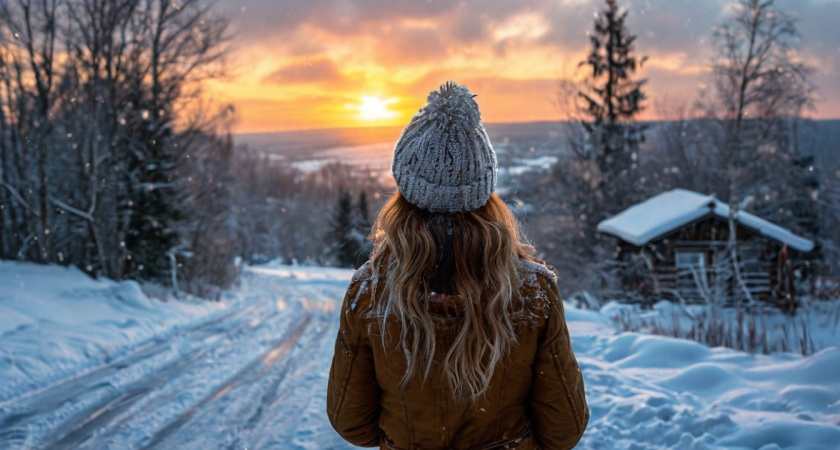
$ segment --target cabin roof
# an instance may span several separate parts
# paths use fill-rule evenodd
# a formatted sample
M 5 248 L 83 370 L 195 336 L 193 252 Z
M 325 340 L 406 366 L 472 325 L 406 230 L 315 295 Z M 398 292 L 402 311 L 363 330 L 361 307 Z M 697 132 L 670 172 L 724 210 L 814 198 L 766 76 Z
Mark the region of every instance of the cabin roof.
M 610 218 L 599 223 L 597 227 L 598 231 L 612 235 L 627 242 L 640 247 L 660 237 L 664 236 L 705 216 L 712 214 L 724 219 L 728 219 L 729 205 L 717 199 L 712 195 L 705 195 L 685 189 L 674 189 L 657 195 L 633 206 Z M 739 224 L 754 231 L 758 234 L 785 244 L 799 251 L 808 252 L 814 249 L 813 241 L 797 235 L 787 229 L 744 211 L 737 211 L 736 219 Z

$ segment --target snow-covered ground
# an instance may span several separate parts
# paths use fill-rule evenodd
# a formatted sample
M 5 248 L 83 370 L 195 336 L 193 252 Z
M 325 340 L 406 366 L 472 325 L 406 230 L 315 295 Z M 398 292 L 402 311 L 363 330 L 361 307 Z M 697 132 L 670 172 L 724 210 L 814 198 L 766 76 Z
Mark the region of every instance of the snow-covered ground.
M 792 354 L 766 356 L 749 354 L 723 348 L 711 349 L 692 341 L 634 333 L 611 334 L 611 327 L 596 325 L 604 319 L 601 313 L 567 309 L 567 318 L 573 338 L 573 344 L 585 378 L 587 399 L 591 409 L 591 422 L 581 444 L 584 448 L 680 448 L 693 449 L 716 448 L 804 448 L 823 449 L 836 448 L 840 440 L 840 348 L 834 345 L 806 358 Z
M 164 340 L 197 322 L 223 316 L 230 305 L 226 303 L 199 301 L 177 301 L 163 302 L 147 298 L 135 281 L 118 283 L 108 280 L 93 280 L 75 268 L 0 261 L 0 381 L 0 405 L 4 405 L 11 399 L 38 389 L 57 380 L 86 371 L 156 341 Z
M 350 448 L 332 430 L 325 416 L 325 388 L 338 320 L 337 310 L 352 272 L 346 270 L 280 266 L 254 267 L 244 273 L 241 285 L 218 302 L 198 303 L 148 300 L 134 284 L 90 280 L 76 270 L 0 262 L 0 438 L 0 448 L 254 448 L 311 449 Z M 579 310 L 567 305 L 567 318 L 586 383 L 586 394 L 593 414 L 580 448 L 836 448 L 840 440 L 840 350 L 837 343 L 807 358 L 791 354 L 756 356 L 725 349 L 712 349 L 690 341 L 633 333 L 616 333 L 610 320 L 600 312 Z
M 342 443 L 325 420 L 325 388 L 337 325 L 334 311 L 350 279 L 351 271 L 301 268 L 251 269 L 245 273 L 240 286 L 220 302 L 160 302 L 146 298 L 134 284 L 91 280 L 77 270 L 6 262 L 0 268 L 0 301 L 3 332 L 0 336 L 0 372 L 4 376 L 0 396 L 0 448 L 201 448 L 334 448 Z

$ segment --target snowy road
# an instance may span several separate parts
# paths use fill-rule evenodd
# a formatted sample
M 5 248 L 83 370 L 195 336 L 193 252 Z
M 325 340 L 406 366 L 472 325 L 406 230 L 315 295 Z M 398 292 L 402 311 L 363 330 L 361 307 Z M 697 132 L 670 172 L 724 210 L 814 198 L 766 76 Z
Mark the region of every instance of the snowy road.
M 325 385 L 337 324 L 336 308 L 346 288 L 349 272 L 343 270 L 338 277 L 296 279 L 300 274 L 254 269 L 246 275 L 240 295 L 244 298 L 230 312 L 164 340 L 153 341 L 131 353 L 78 376 L 38 390 L 0 406 L 0 440 L 5 448 L 197 448 L 324 448 L 347 447 L 324 421 Z

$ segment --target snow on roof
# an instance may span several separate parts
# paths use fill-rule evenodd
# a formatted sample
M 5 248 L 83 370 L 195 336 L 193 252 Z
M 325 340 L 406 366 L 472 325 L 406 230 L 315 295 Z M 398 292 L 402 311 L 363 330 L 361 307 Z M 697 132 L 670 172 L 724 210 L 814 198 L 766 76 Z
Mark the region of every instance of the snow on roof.
M 637 246 L 642 246 L 653 240 L 705 216 L 711 213 L 724 219 L 728 218 L 729 206 L 712 195 L 708 196 L 684 189 L 676 189 L 659 194 L 633 206 L 610 218 L 599 223 L 597 227 L 598 231 L 612 235 Z M 811 240 L 796 235 L 784 228 L 744 211 L 737 211 L 736 219 L 740 224 L 764 236 L 786 244 L 792 248 L 804 252 L 812 251 L 814 244 Z

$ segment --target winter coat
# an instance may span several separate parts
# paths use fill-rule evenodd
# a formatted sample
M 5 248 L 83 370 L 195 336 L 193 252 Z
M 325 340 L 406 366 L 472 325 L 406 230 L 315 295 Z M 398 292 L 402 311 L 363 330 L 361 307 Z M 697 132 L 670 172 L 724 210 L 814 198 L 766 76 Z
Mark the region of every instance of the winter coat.
M 384 347 L 378 319 L 371 314 L 375 299 L 382 299 L 383 279 L 375 283 L 377 293 L 372 293 L 373 279 L 370 263 L 363 265 L 353 276 L 344 299 L 327 392 L 327 413 L 332 425 L 343 438 L 355 445 L 388 449 L 571 449 L 580 439 L 588 423 L 589 411 L 585 400 L 583 379 L 573 352 L 553 269 L 539 262 L 521 259 L 519 271 L 522 283 L 518 291 L 524 306 L 512 316 L 518 341 L 507 358 L 497 366 L 486 393 L 474 403 L 453 400 L 440 365 L 457 332 L 464 306 L 456 295 L 433 295 L 429 307 L 436 324 L 436 351 L 433 364 L 425 384 L 421 375 L 410 380 L 402 391 L 399 385 L 407 366 L 400 344 L 386 344 L 389 348 Z M 386 322 L 388 336 L 400 336 L 398 324 Z

